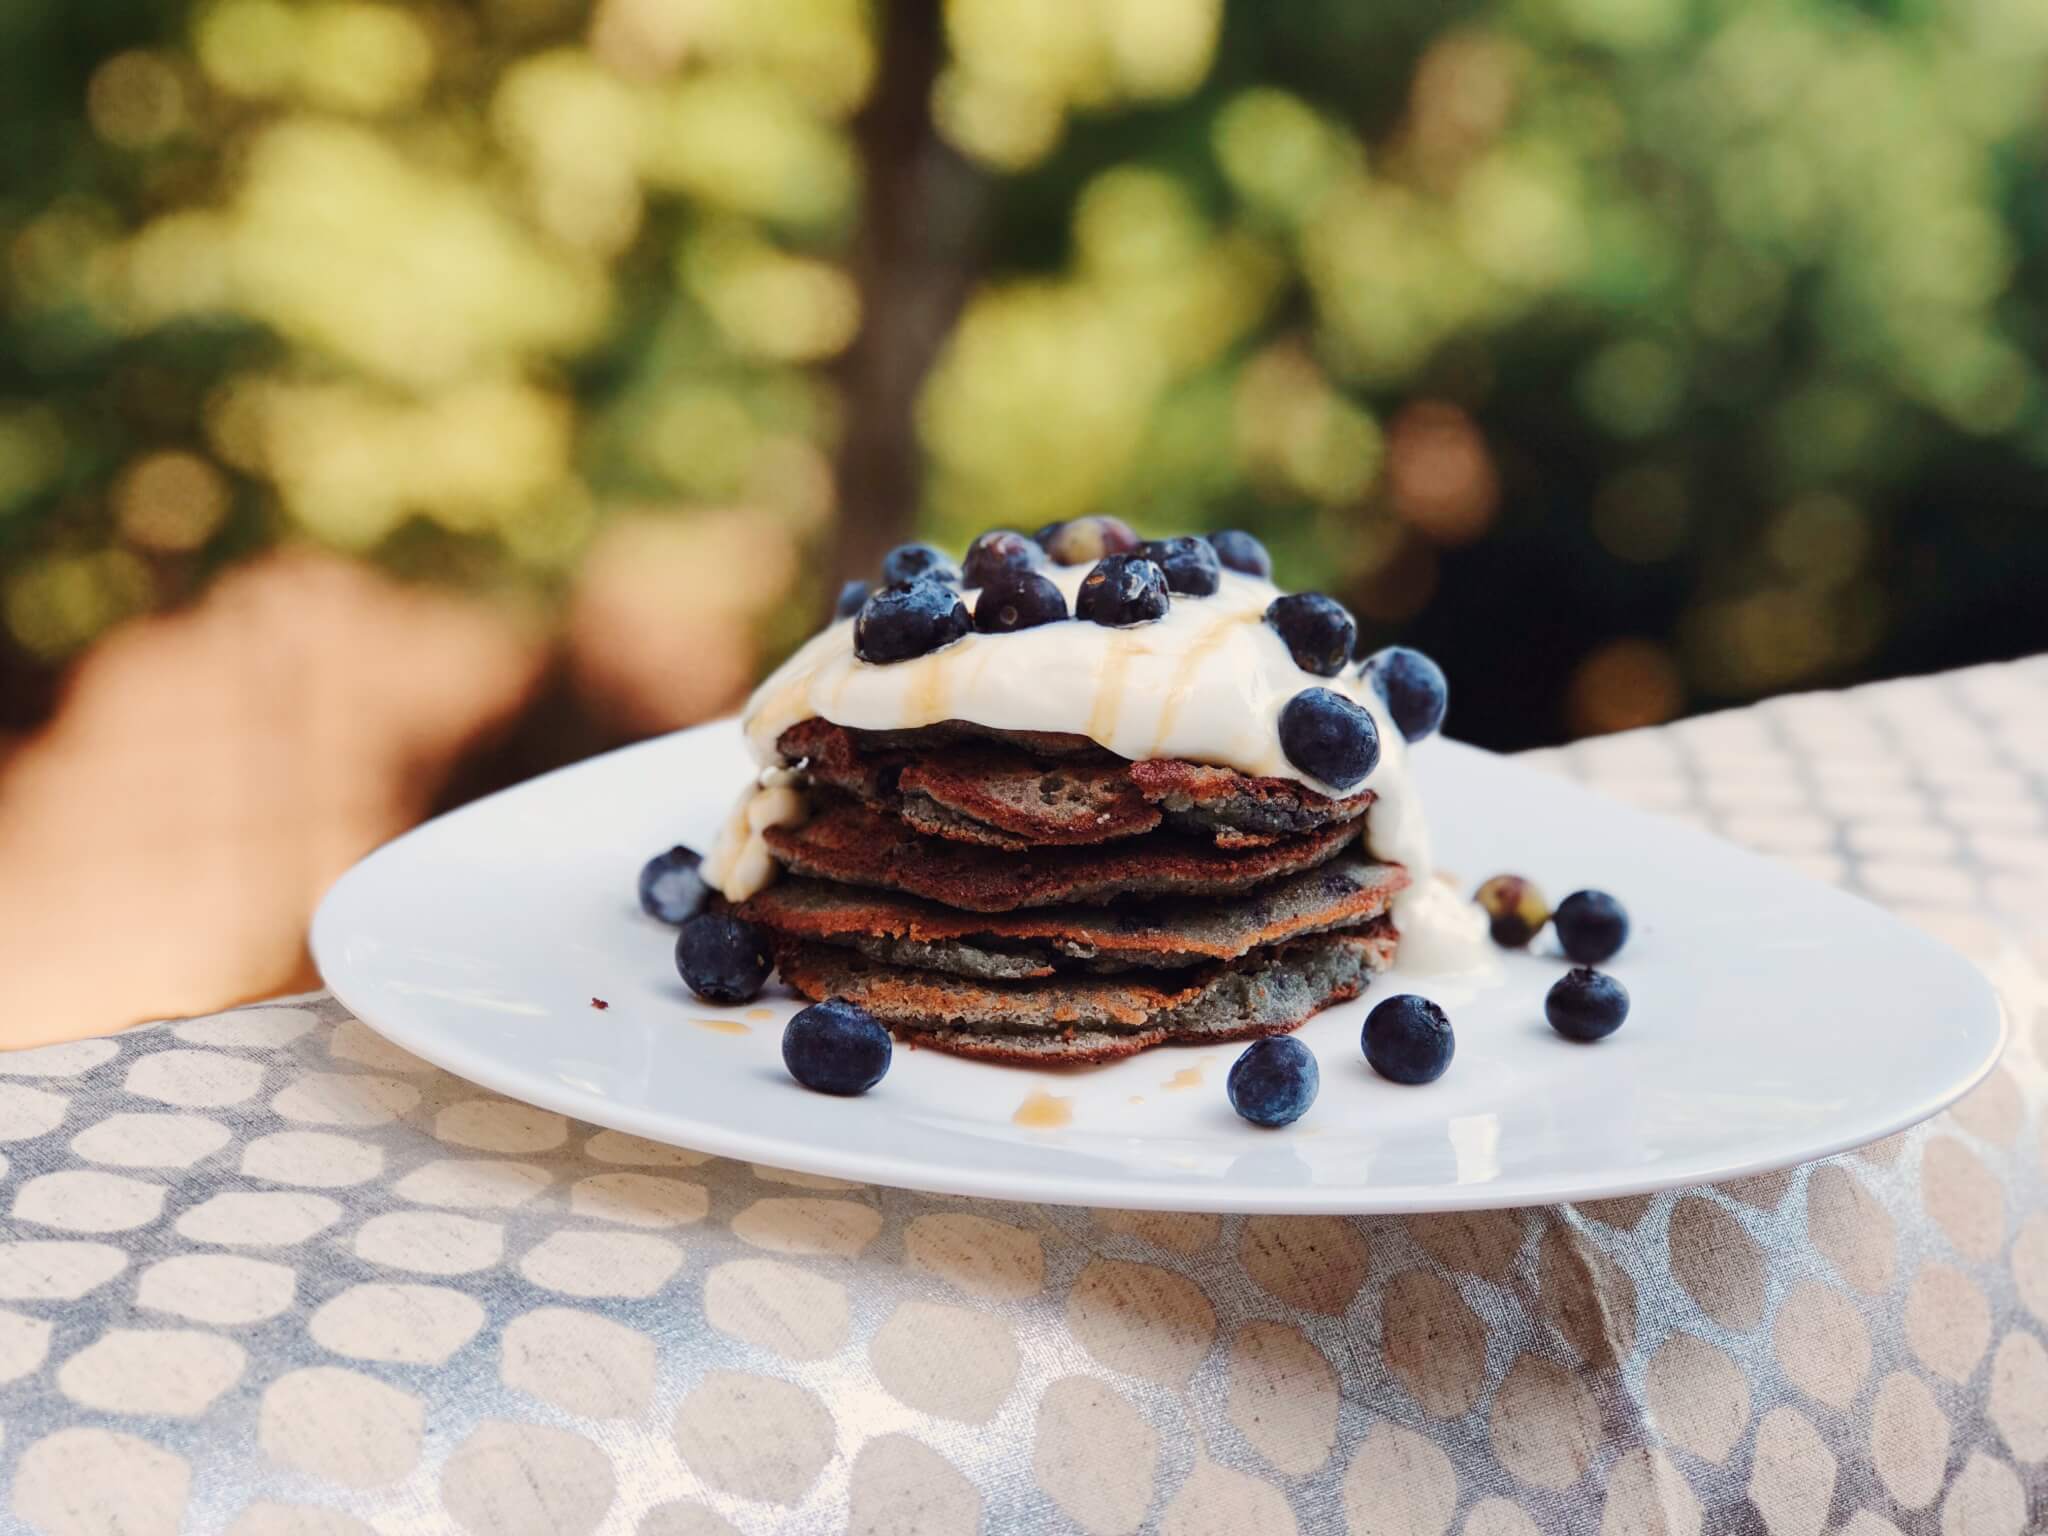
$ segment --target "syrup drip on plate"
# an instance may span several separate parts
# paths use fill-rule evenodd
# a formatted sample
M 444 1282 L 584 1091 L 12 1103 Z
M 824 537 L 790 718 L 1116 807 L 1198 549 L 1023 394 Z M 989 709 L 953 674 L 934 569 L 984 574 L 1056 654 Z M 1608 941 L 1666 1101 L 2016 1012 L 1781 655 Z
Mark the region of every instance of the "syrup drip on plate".
M 1015 1124 L 1035 1129 L 1057 1128 L 1071 1123 L 1073 1114 L 1071 1098 L 1051 1095 L 1042 1090 L 1034 1090 L 1020 1105 L 1011 1118 Z

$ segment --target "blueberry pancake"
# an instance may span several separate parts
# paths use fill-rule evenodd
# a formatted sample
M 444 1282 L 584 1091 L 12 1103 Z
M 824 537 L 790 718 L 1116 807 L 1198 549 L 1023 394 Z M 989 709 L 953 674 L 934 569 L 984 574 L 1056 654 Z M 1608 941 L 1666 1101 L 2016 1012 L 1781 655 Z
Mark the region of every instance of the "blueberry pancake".
M 1280 592 L 1255 541 L 1139 540 L 1113 518 L 1084 518 L 1025 536 L 999 531 L 977 540 L 960 568 L 926 545 L 895 551 L 879 583 L 760 686 L 742 720 L 758 768 L 700 873 L 798 993 L 842 1001 L 909 1041 L 988 1059 L 1036 1065 L 1104 1061 L 1159 1044 L 1246 1038 L 1292 1030 L 1317 1011 L 1359 994 L 1397 955 L 1470 950 L 1472 914 L 1431 876 L 1427 833 L 1408 777 L 1408 745 L 1435 730 L 1443 703 L 1403 682 L 1397 721 L 1383 676 L 1355 663 L 1356 624 L 1331 597 Z
M 1407 879 L 1406 872 L 1347 851 L 1320 867 L 1266 883 L 1252 900 L 1178 897 L 1101 906 L 1058 905 L 993 913 L 963 911 L 913 897 L 806 878 L 787 878 L 761 891 L 738 909 L 739 915 L 784 936 L 856 949 L 872 960 L 990 979 L 1021 980 L 1071 973 L 1183 968 L 1238 959 L 1251 951 L 1312 934 L 1361 925 L 1383 915 Z

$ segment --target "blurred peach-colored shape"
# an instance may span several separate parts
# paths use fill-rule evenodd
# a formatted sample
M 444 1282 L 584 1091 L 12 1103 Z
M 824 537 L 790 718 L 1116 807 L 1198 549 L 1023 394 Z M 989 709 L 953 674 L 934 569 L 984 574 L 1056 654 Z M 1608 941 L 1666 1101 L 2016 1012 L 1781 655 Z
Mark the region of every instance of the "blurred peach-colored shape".
M 606 722 L 629 734 L 654 733 L 696 723 L 737 704 L 757 675 L 760 661 L 755 635 L 760 614 L 788 593 L 798 574 L 795 533 L 774 515 L 745 508 L 684 514 L 661 512 L 623 514 L 607 521 L 579 569 L 567 616 L 567 645 L 578 690 Z
M 546 658 L 542 639 L 508 614 L 478 601 L 426 593 L 323 555 L 280 553 L 226 575 L 193 610 L 125 625 L 81 659 L 49 727 L 0 763 L 0 971 L 5 979 L 0 1048 L 101 1033 L 146 1018 L 202 1011 L 311 980 L 304 953 L 305 927 L 320 894 L 354 859 L 420 818 L 457 755 L 526 700 Z

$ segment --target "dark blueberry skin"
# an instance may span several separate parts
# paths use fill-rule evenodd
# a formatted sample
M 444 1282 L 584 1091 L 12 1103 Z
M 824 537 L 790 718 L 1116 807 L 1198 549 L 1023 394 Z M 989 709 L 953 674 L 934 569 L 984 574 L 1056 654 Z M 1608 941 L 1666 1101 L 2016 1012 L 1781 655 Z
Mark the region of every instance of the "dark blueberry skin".
M 1410 647 L 1390 646 L 1374 653 L 1361 664 L 1360 672 L 1386 702 L 1391 717 L 1405 740 L 1412 743 L 1425 739 L 1440 728 L 1447 708 L 1448 686 L 1443 670 L 1429 657 Z
M 924 655 L 966 635 L 972 626 L 968 611 L 952 587 L 930 580 L 918 580 L 899 588 L 887 588 L 869 595 L 854 624 L 854 651 L 861 660 L 873 663 L 890 663 Z
M 1006 633 L 1068 619 L 1067 601 L 1058 587 L 1046 577 L 1033 571 L 1014 571 L 998 574 L 980 589 L 973 616 L 975 630 L 984 633 Z
M 727 914 L 704 913 L 690 919 L 679 931 L 675 953 L 678 973 L 695 994 L 709 1002 L 728 1005 L 746 1003 L 758 996 L 773 966 L 768 935 L 760 928 Z
M 843 619 L 857 613 L 871 592 L 870 584 L 860 580 L 848 580 L 841 588 L 835 603 L 835 618 Z
M 1605 1038 L 1620 1027 L 1629 1012 L 1629 995 L 1619 980 L 1584 965 L 1574 968 L 1552 986 L 1545 1000 L 1545 1014 L 1554 1031 L 1569 1039 L 1589 1043 Z
M 1213 595 L 1220 583 L 1220 562 L 1213 548 L 1203 539 L 1187 536 L 1148 541 L 1140 545 L 1137 553 L 1159 565 L 1172 592 L 1192 596 Z
M 680 925 L 703 911 L 711 893 L 699 873 L 700 855 L 689 848 L 679 845 L 647 861 L 639 874 L 638 889 L 640 905 L 646 913 L 666 923 Z
M 1101 558 L 1083 581 L 1076 603 L 1076 616 L 1105 626 L 1127 627 L 1157 620 L 1166 615 L 1170 601 L 1165 576 L 1156 563 L 1136 555 L 1120 554 Z
M 892 1045 L 889 1031 L 869 1013 L 844 999 L 832 998 L 801 1010 L 788 1023 L 781 1043 L 786 1067 L 799 1084 L 816 1091 L 843 1096 L 860 1095 L 879 1082 L 891 1067 Z
M 1605 961 L 1621 950 L 1629 937 L 1630 925 L 1626 911 L 1616 899 L 1603 891 L 1589 889 L 1575 892 L 1563 899 L 1552 916 L 1554 930 L 1566 955 L 1580 965 L 1596 965 Z
M 884 558 L 880 569 L 884 586 L 903 586 L 919 580 L 933 580 L 949 585 L 959 585 L 960 576 L 943 552 L 930 545 L 913 543 L 895 547 Z
M 962 584 L 969 589 L 984 587 L 1003 573 L 1031 571 L 1046 563 L 1046 554 L 1040 546 L 1020 533 L 1009 530 L 994 530 L 978 537 L 969 547 L 962 566 Z
M 1347 791 L 1370 775 L 1381 757 L 1378 731 L 1370 713 L 1352 701 L 1326 688 L 1309 688 L 1295 695 L 1281 711 L 1277 728 L 1283 751 L 1293 765 L 1342 791 Z
M 1248 1047 L 1231 1067 L 1227 1079 L 1227 1092 L 1233 1108 L 1244 1119 L 1264 1127 L 1280 1127 L 1300 1119 L 1313 1103 L 1319 1089 L 1319 1069 L 1312 1051 L 1292 1036 L 1270 1036 L 1258 1040 Z
M 1224 530 L 1209 535 L 1207 539 L 1223 567 L 1262 579 L 1270 579 L 1272 572 L 1272 560 L 1266 548 L 1257 538 L 1241 530 Z
M 1452 1026 L 1440 1006 L 1412 993 L 1388 998 L 1370 1010 L 1362 1034 L 1362 1046 L 1369 1065 L 1381 1076 L 1403 1085 L 1420 1085 L 1435 1081 L 1447 1070 L 1456 1046 Z
M 1282 595 L 1269 606 L 1265 618 L 1287 646 L 1297 666 L 1318 676 L 1335 677 L 1349 663 L 1356 639 L 1356 626 L 1353 617 L 1340 603 L 1322 593 L 1302 593 Z

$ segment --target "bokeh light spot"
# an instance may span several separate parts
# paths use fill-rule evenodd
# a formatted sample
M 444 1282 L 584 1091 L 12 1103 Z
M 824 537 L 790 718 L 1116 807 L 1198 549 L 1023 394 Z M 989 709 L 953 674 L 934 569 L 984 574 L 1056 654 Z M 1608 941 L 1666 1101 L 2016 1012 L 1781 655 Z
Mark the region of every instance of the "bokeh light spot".
M 1691 530 L 1692 515 L 1685 481 L 1679 473 L 1666 467 L 1652 465 L 1631 467 L 1607 478 L 1597 492 L 1590 515 L 1595 536 L 1614 557 L 1636 564 L 1652 564 L 1672 558 L 1684 547 Z
M 1867 556 L 1871 533 L 1863 510 L 1840 495 L 1818 494 L 1793 502 L 1774 518 L 1765 540 L 1773 560 L 1789 575 L 1823 586 L 1836 586 L 1851 578 Z
M 1226 177 L 1241 197 L 1287 219 L 1300 219 L 1312 209 L 1344 165 L 1358 163 L 1358 152 L 1299 98 L 1277 89 L 1258 88 L 1238 94 L 1217 118 L 1212 136 L 1218 161 Z
M 27 562 L 13 571 L 4 591 L 6 625 L 17 642 L 27 651 L 54 661 L 71 654 L 114 623 L 146 608 L 153 591 L 148 571 L 137 557 L 126 550 L 111 549 L 91 553 L 51 555 Z
M 229 489 L 218 468 L 190 452 L 168 451 L 151 454 L 134 463 L 115 484 L 113 498 L 117 522 L 125 538 L 145 548 L 162 553 L 181 553 L 199 548 L 218 529 L 228 510 Z
M 1456 545 L 1471 542 L 1485 532 L 1496 512 L 1499 499 L 1499 479 L 1481 431 L 1463 410 L 1446 402 L 1420 401 L 1404 409 L 1392 423 L 1387 459 L 1388 483 L 1394 509 L 1401 519 L 1437 544 Z
M 1680 362 L 1667 346 L 1645 339 L 1629 339 L 1612 344 L 1599 351 L 1582 370 L 1578 383 L 1579 398 L 1588 415 L 1616 436 L 1637 439 L 1657 432 L 1669 423 L 1682 402 L 1685 382 Z
M 8 510 L 44 489 L 62 471 L 67 443 L 63 423 L 57 412 L 47 406 L 26 406 L 10 409 L 0 408 L 0 511 Z
M 1573 735 L 1602 734 L 1659 724 L 1674 718 L 1684 706 L 1684 688 L 1678 667 L 1669 650 L 1652 640 L 1623 637 L 1601 645 L 1581 661 L 1572 673 L 1566 698 L 1567 726 Z
M 87 88 L 87 115 L 96 133 L 109 144 L 122 149 L 137 150 L 152 147 L 176 133 L 184 124 L 186 112 L 183 86 L 175 69 L 163 59 L 147 51 L 133 50 L 113 55 L 94 70 Z

